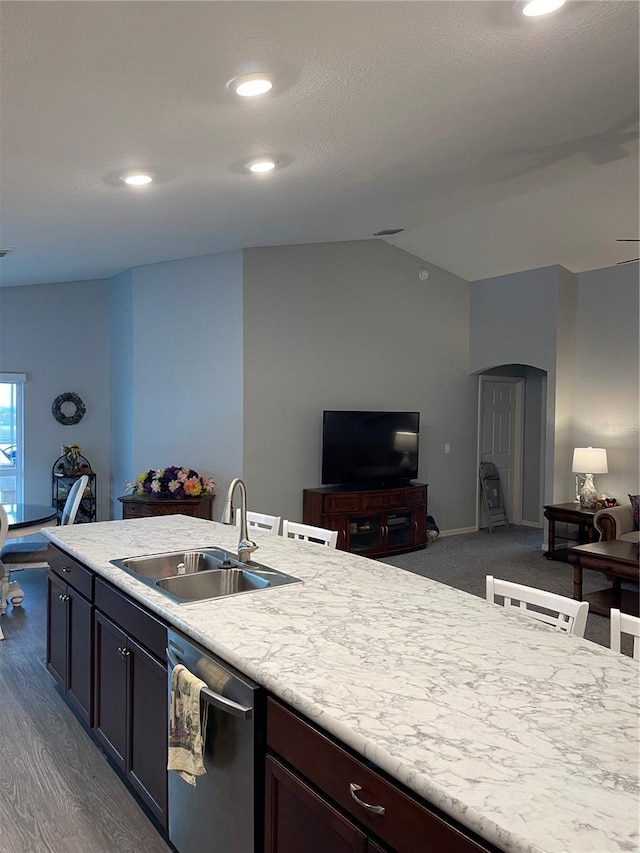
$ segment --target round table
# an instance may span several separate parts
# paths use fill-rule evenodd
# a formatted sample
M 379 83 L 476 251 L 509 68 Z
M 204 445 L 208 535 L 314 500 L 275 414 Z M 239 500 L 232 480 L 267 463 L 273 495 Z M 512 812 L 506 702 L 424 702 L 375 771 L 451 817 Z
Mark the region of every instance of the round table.
M 44 526 L 53 526 L 57 524 L 57 510 L 50 505 L 43 505 L 24 503 L 8 503 L 3 505 L 7 514 L 9 525 L 8 538 L 20 537 L 36 533 Z

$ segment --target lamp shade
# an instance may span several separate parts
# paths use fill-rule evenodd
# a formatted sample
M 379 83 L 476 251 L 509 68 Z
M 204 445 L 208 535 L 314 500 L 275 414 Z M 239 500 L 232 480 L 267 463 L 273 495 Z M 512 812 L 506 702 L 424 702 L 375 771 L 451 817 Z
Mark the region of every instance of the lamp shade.
M 600 474 L 608 472 L 607 458 L 606 449 L 600 448 L 587 447 L 585 448 L 575 448 L 573 455 L 572 473 L 581 473 Z

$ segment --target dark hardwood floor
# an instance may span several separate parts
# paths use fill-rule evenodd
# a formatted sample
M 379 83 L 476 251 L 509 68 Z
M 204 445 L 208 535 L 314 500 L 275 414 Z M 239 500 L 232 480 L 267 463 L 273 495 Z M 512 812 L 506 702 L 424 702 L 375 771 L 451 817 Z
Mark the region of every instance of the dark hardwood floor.
M 0 619 L 6 639 L 0 642 L 0 853 L 169 853 L 170 849 L 62 699 L 45 667 L 45 635 L 46 569 L 31 569 L 14 573 L 26 593 L 22 608 L 10 607 Z

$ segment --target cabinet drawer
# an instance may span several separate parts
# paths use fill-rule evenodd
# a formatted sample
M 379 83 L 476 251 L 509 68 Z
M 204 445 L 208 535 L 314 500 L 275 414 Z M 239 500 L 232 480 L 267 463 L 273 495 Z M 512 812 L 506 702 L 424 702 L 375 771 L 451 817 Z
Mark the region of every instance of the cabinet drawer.
M 427 499 L 425 486 L 408 489 L 406 490 L 405 497 L 405 502 L 407 506 L 414 506 L 426 503 Z
M 89 600 L 93 601 L 93 589 L 94 573 L 88 569 L 76 560 L 52 544 L 49 548 L 49 564 L 51 569 L 63 579 L 65 583 L 74 588 Z
M 100 578 L 96 578 L 95 589 L 95 603 L 97 607 L 126 632 L 144 646 L 162 662 L 166 662 L 167 629 L 163 622 L 138 605 Z
M 347 813 L 400 853 L 474 853 L 491 850 L 464 835 L 455 827 L 416 801 L 324 735 L 270 698 L 268 702 L 267 733 L 267 748 L 282 757 L 312 784 L 329 797 Z M 364 803 L 382 806 L 385 814 L 376 814 L 354 800 L 351 789 L 354 785 L 359 787 L 354 792 Z
M 404 490 L 401 489 L 390 492 L 374 492 L 362 494 L 362 507 L 363 511 L 380 509 L 396 508 L 405 506 L 405 494 Z
M 337 513 L 356 512 L 360 511 L 361 504 L 360 501 L 360 494 L 356 493 L 351 493 L 347 494 L 329 494 L 324 496 L 324 513 L 329 514 Z
M 153 504 L 151 503 L 144 504 L 128 504 L 123 506 L 123 519 L 146 517 L 161 516 L 180 513 L 173 505 L 164 505 L 160 503 Z M 192 514 L 186 508 L 181 514 Z

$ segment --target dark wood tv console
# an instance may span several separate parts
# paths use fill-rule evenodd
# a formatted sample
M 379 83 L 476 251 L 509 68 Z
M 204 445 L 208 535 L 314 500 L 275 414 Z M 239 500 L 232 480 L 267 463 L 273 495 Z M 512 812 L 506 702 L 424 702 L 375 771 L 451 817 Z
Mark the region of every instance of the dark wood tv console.
M 347 490 L 343 488 L 330 486 L 303 490 L 303 523 L 338 531 L 337 548 L 364 556 L 377 557 L 418 550 L 427 547 L 427 484 L 414 483 L 403 487 L 366 490 Z

